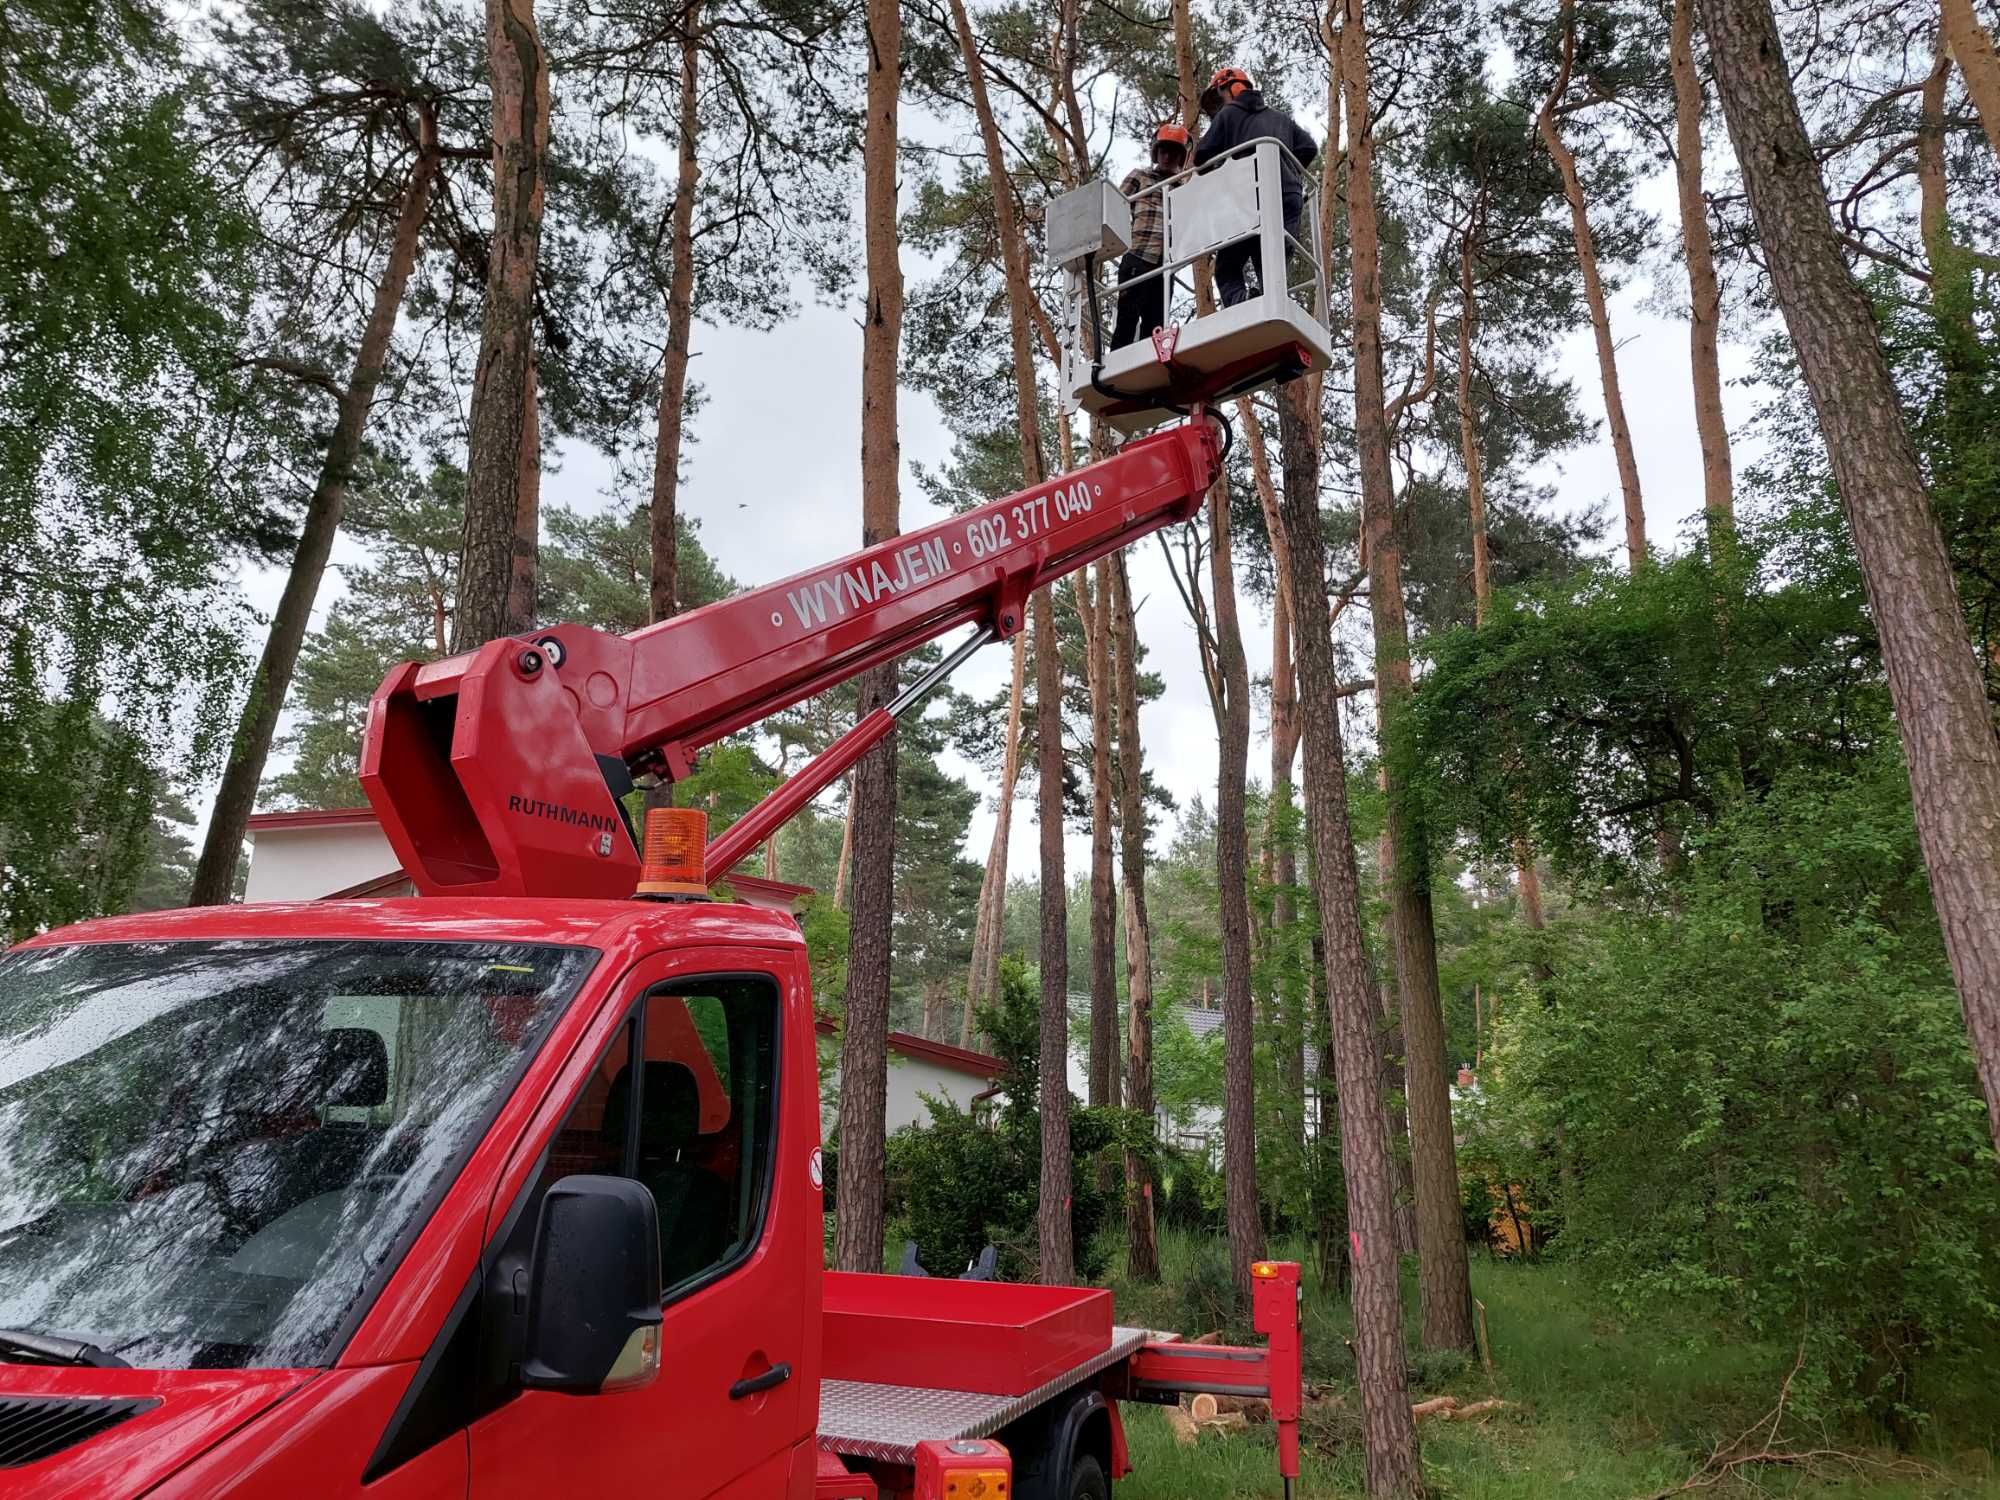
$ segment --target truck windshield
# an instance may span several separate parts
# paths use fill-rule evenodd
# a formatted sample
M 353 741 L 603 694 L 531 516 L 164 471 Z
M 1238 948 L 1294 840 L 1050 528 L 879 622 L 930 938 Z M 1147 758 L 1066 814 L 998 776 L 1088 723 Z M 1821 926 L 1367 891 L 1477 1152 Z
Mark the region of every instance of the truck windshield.
M 84 945 L 21 951 L 0 959 L 0 1329 L 85 1341 L 132 1365 L 171 1368 L 308 1366 L 330 1361 L 342 1329 L 433 1193 L 450 1178 L 595 957 L 586 950 L 512 944 L 246 941 Z

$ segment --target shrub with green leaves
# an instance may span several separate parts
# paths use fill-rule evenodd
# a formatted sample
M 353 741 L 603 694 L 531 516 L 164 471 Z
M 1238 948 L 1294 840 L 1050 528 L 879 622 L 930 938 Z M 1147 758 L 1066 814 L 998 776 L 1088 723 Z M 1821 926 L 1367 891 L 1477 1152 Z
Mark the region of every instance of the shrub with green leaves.
M 1029 972 L 1016 960 L 1003 962 L 999 998 L 980 1012 L 979 1023 L 1002 1064 L 999 1081 L 1005 1101 L 989 1125 L 944 1100 L 928 1099 L 929 1123 L 900 1130 L 888 1143 L 889 1213 L 907 1219 L 923 1265 L 937 1275 L 957 1275 L 991 1243 L 1000 1251 L 1000 1272 L 1005 1279 L 1031 1280 L 1036 1272 L 1040 1163 L 1039 998 Z M 1099 1188 L 1100 1164 L 1114 1163 L 1110 1182 L 1117 1183 L 1120 1112 L 1073 1106 L 1071 1119 L 1072 1169 L 1071 1214 L 1078 1277 L 1097 1280 L 1106 1268 L 1106 1247 L 1098 1231 L 1119 1201 L 1116 1189 Z
M 1794 1400 L 1865 1408 L 1900 1427 L 1913 1417 L 1913 1373 L 1921 1362 L 1990 1340 L 2000 1328 L 2000 1182 L 1955 991 L 1922 876 L 1903 768 L 1887 748 L 1845 772 L 1805 768 L 1782 774 L 1762 798 L 1741 802 L 1694 842 L 1677 910 L 1610 910 L 1600 917 L 1576 916 L 1552 928 L 1553 977 L 1513 998 L 1487 1071 L 1486 1139 L 1528 1166 L 1565 1152 L 1564 1244 L 1603 1272 L 1618 1298 L 1631 1307 L 1711 1306 L 1755 1336 L 1802 1348 L 1807 1365 Z

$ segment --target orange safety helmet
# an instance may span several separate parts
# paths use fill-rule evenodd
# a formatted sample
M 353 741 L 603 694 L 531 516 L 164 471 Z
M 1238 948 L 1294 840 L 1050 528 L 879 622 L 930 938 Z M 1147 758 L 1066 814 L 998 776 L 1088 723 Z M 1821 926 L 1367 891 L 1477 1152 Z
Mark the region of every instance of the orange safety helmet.
M 1200 106 L 1205 113 L 1214 114 L 1232 97 L 1237 89 L 1252 87 L 1252 80 L 1246 72 L 1234 66 L 1226 66 L 1217 70 L 1200 96 Z
M 1172 147 L 1185 159 L 1190 149 L 1191 139 L 1188 130 L 1179 123 L 1169 122 L 1158 127 L 1152 142 L 1152 152 L 1156 157 L 1162 147 Z

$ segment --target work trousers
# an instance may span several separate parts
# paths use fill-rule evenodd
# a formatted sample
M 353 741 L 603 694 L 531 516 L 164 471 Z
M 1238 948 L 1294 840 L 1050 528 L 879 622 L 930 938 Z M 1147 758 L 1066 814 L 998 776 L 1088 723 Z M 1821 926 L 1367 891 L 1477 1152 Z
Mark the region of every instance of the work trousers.
M 1232 244 L 1216 252 L 1214 264 L 1216 282 L 1222 305 L 1229 306 L 1242 302 L 1251 294 L 1250 285 L 1253 281 L 1260 296 L 1264 290 L 1259 240 L 1253 238 Z M 1286 235 L 1297 236 L 1303 203 L 1289 199 L 1284 204 Z
M 1109 348 L 1118 348 L 1148 336 L 1165 322 L 1166 300 L 1166 278 L 1158 277 L 1136 286 L 1124 286 L 1127 282 L 1158 268 L 1159 263 L 1136 253 L 1128 253 L 1119 261 L 1119 289 L 1115 327 Z

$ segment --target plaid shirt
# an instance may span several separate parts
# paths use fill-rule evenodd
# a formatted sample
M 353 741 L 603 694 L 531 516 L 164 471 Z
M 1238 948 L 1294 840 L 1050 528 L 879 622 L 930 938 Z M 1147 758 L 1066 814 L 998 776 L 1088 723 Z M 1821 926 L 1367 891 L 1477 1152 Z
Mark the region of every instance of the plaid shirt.
M 1143 191 L 1171 176 L 1144 166 L 1130 172 L 1120 185 L 1120 192 L 1132 205 L 1132 235 L 1128 251 L 1156 265 L 1164 260 L 1164 193 Z

